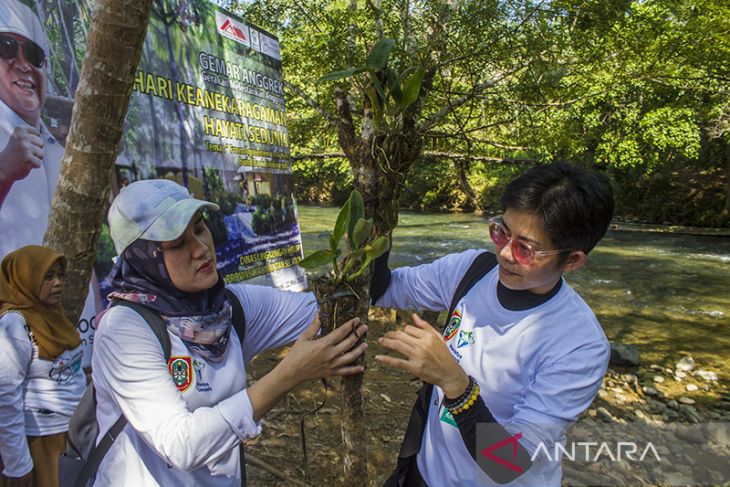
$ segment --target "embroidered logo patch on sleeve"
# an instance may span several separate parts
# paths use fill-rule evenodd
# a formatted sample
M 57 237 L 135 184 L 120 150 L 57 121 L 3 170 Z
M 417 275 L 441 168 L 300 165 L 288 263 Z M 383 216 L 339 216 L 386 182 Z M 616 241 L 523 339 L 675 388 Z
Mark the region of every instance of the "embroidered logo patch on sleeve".
M 188 356 L 174 356 L 169 359 L 168 368 L 174 384 L 179 391 L 183 392 L 189 388 L 192 382 L 192 367 L 191 358 Z
M 461 323 L 462 318 L 459 312 L 455 310 L 452 314 L 446 327 L 443 332 L 444 341 L 448 341 L 452 339 L 456 334 L 459 327 Z

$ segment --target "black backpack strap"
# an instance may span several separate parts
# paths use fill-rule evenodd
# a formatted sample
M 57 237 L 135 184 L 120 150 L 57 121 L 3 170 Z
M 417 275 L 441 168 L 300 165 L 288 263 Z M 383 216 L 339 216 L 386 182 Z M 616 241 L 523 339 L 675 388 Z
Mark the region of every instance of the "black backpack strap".
M 234 292 L 227 288 L 225 288 L 225 293 L 232 307 L 232 322 L 238 336 L 242 345 L 245 337 L 246 325 L 245 315 L 241 304 Z M 241 486 L 246 486 L 246 472 L 245 449 L 242 442 L 239 446 L 239 458 L 241 469 Z
M 423 434 L 425 429 L 433 388 L 433 384 L 424 384 L 419 390 L 417 399 L 411 413 L 399 454 L 396 470 L 384 485 L 388 487 L 402 487 L 406 485 L 406 480 L 410 468 L 415 468 L 415 458 L 421 447 Z M 443 328 L 447 326 L 451 315 L 461 299 L 466 295 L 476 283 L 497 265 L 495 254 L 485 251 L 477 256 L 471 264 L 458 285 L 452 299 Z
M 459 302 L 479 280 L 497 265 L 496 255 L 494 253 L 485 251 L 476 257 L 466 272 L 456 289 L 444 324 L 444 329 L 448 324 L 450 317 Z
M 122 414 L 105 434 L 97 445 L 92 448 L 82 470 L 74 483 L 74 487 L 84 487 L 95 475 L 104 457 L 116 439 L 127 424 L 127 420 Z M 171 356 L 171 341 L 165 325 L 159 313 L 140 304 L 126 301 L 114 301 L 110 306 L 123 306 L 131 309 L 138 313 L 146 322 L 160 343 L 166 360 L 168 361 Z M 92 382 L 88 387 L 94 387 Z M 93 403 L 96 404 L 95 398 Z
M 246 321 L 244 312 L 241 304 L 234 292 L 227 288 L 225 288 L 225 293 L 232 307 L 232 322 L 241 343 L 243 343 L 246 329 Z
M 169 361 L 171 354 L 171 341 L 166 326 L 159 313 L 141 304 L 127 301 L 114 301 L 111 306 L 123 306 L 131 309 L 140 315 L 148 325 L 160 343 L 164 354 L 165 360 Z

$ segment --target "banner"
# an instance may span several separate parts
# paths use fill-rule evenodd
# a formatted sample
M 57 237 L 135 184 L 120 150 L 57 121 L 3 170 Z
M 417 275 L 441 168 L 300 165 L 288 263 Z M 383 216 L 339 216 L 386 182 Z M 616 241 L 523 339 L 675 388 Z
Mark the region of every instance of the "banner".
M 154 2 L 143 54 L 136 76 L 117 167 L 119 185 L 142 178 L 159 177 L 173 179 L 187 186 L 195 196 L 213 201 L 221 207 L 220 213 L 210 213 L 208 223 L 216 242 L 219 269 L 229 284 L 271 273 L 275 284 L 285 288 L 301 290 L 306 286 L 304 273 L 294 266 L 301 258 L 301 243 L 293 193 L 279 44 L 275 36 L 203 0 L 186 2 L 168 0 Z M 101 255 L 102 264 L 110 256 Z
M 110 201 L 127 184 L 141 179 L 168 178 L 186 186 L 195 197 L 216 202 L 222 210 L 206 215 L 216 246 L 219 270 L 227 283 L 256 278 L 287 289 L 301 290 L 307 286 L 304 272 L 296 265 L 302 255 L 296 204 L 294 198 L 279 45 L 276 37 L 205 0 L 156 0 L 153 5 L 149 28 L 135 80 L 117 160 Z M 17 110 L 0 95 L 0 154 L 13 151 L 16 160 L 26 158 L 23 168 L 14 169 L 12 191 L 0 208 L 4 253 L 26 242 L 41 243 L 65 141 L 69 129 L 74 93 L 79 81 L 92 2 L 68 0 L 51 4 L 29 0 L 3 0 L 0 15 L 15 19 L 22 29 L 0 29 L 0 35 L 17 36 L 27 63 L 17 73 L 14 89 L 25 97 Z M 99 278 L 101 297 L 109 291 L 105 278 L 112 266 L 115 254 L 107 223 L 103 225 L 95 271 Z M 39 154 L 23 155 L 16 140 L 22 137 L 26 146 L 43 147 L 43 162 L 39 164 Z M 90 343 L 94 327 L 89 315 L 84 326 Z M 18 237 L 9 240 L 4 237 L 11 226 L 17 227 Z M 43 53 L 43 61 L 34 64 L 33 56 L 39 55 L 33 45 Z M 37 130 L 15 130 L 21 126 L 38 126 Z M 0 178 L 0 198 L 7 183 Z M 13 49 L 11 40 L 1 62 Z M 0 177 L 9 172 L 0 167 Z
M 117 165 L 117 179 L 120 187 L 137 179 L 156 177 L 173 179 L 189 188 L 194 196 L 216 202 L 222 211 L 209 214 L 208 223 L 216 244 L 219 269 L 228 284 L 270 274 L 274 284 L 289 289 L 300 290 L 306 287 L 305 274 L 294 265 L 302 258 L 301 242 L 293 193 L 279 44 L 276 37 L 204 0 L 186 2 L 166 0 L 154 2 L 148 33 L 136 77 Z M 110 265 L 109 251 L 101 254 L 97 270 L 103 275 Z
M 41 115 L 51 99 L 49 58 L 51 53 L 42 22 L 29 6 L 17 0 L 1 0 L 0 5 L 0 260 L 14 250 L 29 245 L 42 245 L 63 154 L 63 141 Z M 98 286 L 90 284 L 88 296 L 77 326 L 85 343 L 84 368 L 90 364 L 92 338 L 99 301 Z

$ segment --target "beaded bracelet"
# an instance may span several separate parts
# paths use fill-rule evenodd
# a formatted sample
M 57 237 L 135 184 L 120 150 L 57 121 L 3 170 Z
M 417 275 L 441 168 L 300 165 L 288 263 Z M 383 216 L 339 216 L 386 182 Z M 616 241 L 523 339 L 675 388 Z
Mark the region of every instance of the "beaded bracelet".
M 469 376 L 469 384 L 465 392 L 460 396 L 452 400 L 444 398 L 443 405 L 450 411 L 452 415 L 457 415 L 469 409 L 476 401 L 479 395 L 480 389 L 478 384 L 472 376 Z

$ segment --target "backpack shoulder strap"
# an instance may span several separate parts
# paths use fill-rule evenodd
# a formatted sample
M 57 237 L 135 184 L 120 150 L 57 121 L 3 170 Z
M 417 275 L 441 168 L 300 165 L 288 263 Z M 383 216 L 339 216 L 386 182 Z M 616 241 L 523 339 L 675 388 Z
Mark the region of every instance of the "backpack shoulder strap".
M 497 265 L 496 255 L 488 251 L 486 251 L 479 254 L 470 265 L 457 287 L 452 299 L 446 318 L 446 324 L 448 324 L 449 318 L 459 302 L 479 280 Z
M 404 485 L 406 475 L 421 447 L 423 434 L 425 430 L 433 387 L 433 385 L 425 383 L 423 387 L 418 391 L 418 397 L 411 413 L 402 445 L 400 451 L 395 473 L 392 478 L 396 485 Z M 455 291 L 446 319 L 444 327 L 448 324 L 450 317 L 459 301 L 467 294 L 469 290 L 497 264 L 496 257 L 493 253 L 485 251 L 476 257 L 462 278 Z
M 82 469 L 74 483 L 74 487 L 84 487 L 95 475 L 102 460 L 127 423 L 126 417 L 122 414 L 101 439 L 98 445 L 94 446 L 90 452 Z M 126 301 L 114 301 L 111 306 L 123 306 L 131 309 L 138 313 L 146 322 L 160 343 L 166 360 L 171 357 L 171 341 L 164 322 L 158 313 L 140 304 Z M 93 398 L 94 416 L 96 403 L 94 386 L 92 382 L 86 394 L 91 394 Z
M 226 295 L 229 300 L 232 307 L 232 322 L 241 343 L 243 343 L 246 329 L 246 321 L 244 312 L 241 304 L 234 292 L 227 288 L 225 288 Z
M 131 309 L 138 313 L 143 318 L 157 338 L 162 348 L 166 360 L 169 360 L 171 356 L 171 341 L 166 327 L 159 313 L 141 304 L 127 301 L 116 301 L 111 306 L 123 306 Z

